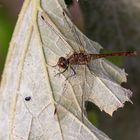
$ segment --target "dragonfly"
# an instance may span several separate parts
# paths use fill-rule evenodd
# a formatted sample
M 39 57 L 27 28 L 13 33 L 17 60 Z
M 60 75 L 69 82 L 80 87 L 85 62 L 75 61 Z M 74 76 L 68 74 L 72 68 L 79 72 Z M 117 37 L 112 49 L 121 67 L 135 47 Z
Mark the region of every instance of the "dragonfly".
M 74 72 L 75 75 L 76 73 L 73 68 L 72 65 L 86 65 L 90 63 L 92 61 L 96 59 L 103 58 L 105 58 L 115 56 L 133 56 L 137 55 L 136 51 L 120 52 L 115 53 L 103 54 L 92 54 L 94 53 L 90 54 L 85 52 L 86 51 L 83 51 L 79 52 L 75 52 L 70 56 L 68 58 L 62 57 L 60 57 L 57 63 L 58 67 L 62 68 L 63 69 L 65 70 L 60 73 L 63 73 L 70 67 Z
M 62 69 L 65 69 L 61 72 L 57 74 L 61 74 L 63 73 L 67 70 L 68 70 L 69 66 L 71 68 L 74 74 L 73 75 L 77 74 L 76 73 L 76 72 L 73 67 L 73 65 L 86 65 L 90 63 L 90 62 L 96 60 L 94 59 L 105 58 L 117 56 L 135 56 L 137 55 L 136 51 L 130 51 L 122 52 L 118 52 L 106 54 L 101 54 L 87 53 L 84 48 L 79 36 L 78 35 L 75 28 L 74 29 L 74 33 L 72 33 L 76 36 L 75 39 L 76 37 L 76 42 L 80 42 L 79 43 L 82 48 L 79 48 L 79 52 L 75 51 L 74 50 L 73 54 L 66 58 L 64 57 L 60 57 L 58 60 L 57 64 L 52 67 L 55 67 L 57 66 Z M 63 14 L 63 15 L 69 27 L 70 28 L 71 28 L 69 23 L 66 17 L 65 12 L 66 12 L 64 9 Z M 43 16 L 40 17 L 46 22 Z M 69 13 L 67 15 L 71 16 L 69 14 Z M 51 26 L 50 24 L 49 26 Z
M 74 68 L 72 68 L 76 65 L 78 66 L 82 65 L 86 65 L 85 66 L 89 64 L 92 61 L 96 60 L 96 59 L 112 57 L 117 56 L 133 56 L 137 55 L 136 51 L 119 52 L 111 53 L 100 54 L 96 53 L 89 53 L 84 50 L 79 48 L 79 51 L 74 51 L 70 56 L 64 57 L 59 57 L 58 61 L 57 61 L 55 66 L 52 67 L 54 67 L 58 66 L 61 70 L 62 69 L 64 70 L 57 74 L 62 74 L 66 72 L 69 68 L 71 68 L 74 74 L 72 76 L 69 77 L 72 77 L 74 75 L 76 75 L 76 72 Z M 79 38 L 77 31 L 76 33 L 76 29 L 74 29 L 75 34 L 73 33 L 75 36 L 76 34 L 76 41 L 78 41 L 78 45 L 79 43 L 81 47 L 82 45 L 84 49 L 84 44 L 83 46 L 81 39 L 80 41 L 80 36 Z M 55 29 L 48 23 L 47 22 L 43 16 L 43 14 L 41 17 L 52 29 L 55 33 L 59 35 Z M 69 22 L 68 24 L 67 17 L 65 15 L 65 11 L 63 11 L 63 15 L 69 27 L 70 27 Z M 84 98 L 82 94 L 82 109 L 83 107 L 83 102 Z M 82 117 L 83 119 L 83 109 L 81 115 Z M 69 76 L 68 78 L 65 79 L 68 80 Z M 54 115 L 56 112 L 55 110 L 55 112 Z
M 79 48 L 80 52 L 75 52 L 67 58 L 63 57 L 60 57 L 57 63 L 58 67 L 63 69 L 65 70 L 60 73 L 64 73 L 69 67 L 73 70 L 75 76 L 76 73 L 72 66 L 73 65 L 86 65 L 90 63 L 92 61 L 96 59 L 103 58 L 105 58 L 117 56 L 133 56 L 137 55 L 136 51 L 134 51 L 120 52 L 105 54 L 96 54 L 90 53 L 90 54 L 85 51 L 84 48 L 80 49 Z M 76 36 L 77 41 L 79 41 L 79 43 L 82 47 L 83 46 L 81 41 L 74 27 L 74 31 Z M 63 13 L 63 17 L 64 16 L 66 21 L 70 28 L 69 22 L 68 22 L 66 17 L 65 14 L 66 11 L 64 9 Z

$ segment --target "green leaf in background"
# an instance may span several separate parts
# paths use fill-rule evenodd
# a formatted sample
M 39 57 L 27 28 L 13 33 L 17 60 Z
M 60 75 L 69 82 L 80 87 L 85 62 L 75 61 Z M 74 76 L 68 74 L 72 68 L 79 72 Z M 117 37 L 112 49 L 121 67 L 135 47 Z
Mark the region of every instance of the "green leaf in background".
M 99 117 L 97 113 L 92 111 L 90 111 L 87 113 L 89 121 L 93 124 L 95 124 L 93 125 L 98 127 L 99 125 L 99 120 L 98 119 Z
M 4 65 L 5 60 L 8 49 L 9 44 L 13 30 L 13 26 L 14 27 L 12 22 L 8 16 L 7 12 L 6 14 L 6 9 L 4 9 L 1 5 L 0 10 L 0 74 L 1 76 Z

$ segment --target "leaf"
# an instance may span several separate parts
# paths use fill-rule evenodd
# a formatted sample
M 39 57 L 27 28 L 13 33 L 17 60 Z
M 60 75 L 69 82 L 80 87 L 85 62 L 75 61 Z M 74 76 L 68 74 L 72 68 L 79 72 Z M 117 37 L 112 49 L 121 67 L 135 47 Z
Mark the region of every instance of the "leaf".
M 66 11 L 66 6 L 63 0 L 45 0 L 39 1 L 29 0 L 25 0 L 23 7 L 19 16 L 15 31 L 12 38 L 3 76 L 0 90 L 1 94 L 0 107 L 0 139 L 42 139 L 60 140 L 58 139 L 71 140 L 77 139 L 100 140 L 109 140 L 108 136 L 93 126 L 82 113 L 81 116 L 83 106 L 82 97 L 84 97 L 84 102 L 87 100 L 96 104 L 100 109 L 105 111 L 111 115 L 118 107 L 122 107 L 125 101 L 130 101 L 129 96 L 131 96 L 131 92 L 121 87 L 119 84 L 126 81 L 126 76 L 125 72 L 102 58 L 93 62 L 88 66 L 79 66 L 76 76 L 66 80 L 66 77 L 70 74 L 70 70 L 69 70 L 57 77 L 55 73 L 59 73 L 59 69 L 51 66 L 56 65 L 58 58 L 62 56 L 66 57 L 70 53 L 74 51 L 78 51 L 82 44 L 87 52 L 98 53 L 102 47 L 97 43 L 90 40 L 79 31 L 72 23 L 68 17 L 63 15 L 64 8 Z M 79 36 L 81 42 L 75 37 L 74 33 Z M 31 100 L 26 101 L 25 97 L 31 97 Z

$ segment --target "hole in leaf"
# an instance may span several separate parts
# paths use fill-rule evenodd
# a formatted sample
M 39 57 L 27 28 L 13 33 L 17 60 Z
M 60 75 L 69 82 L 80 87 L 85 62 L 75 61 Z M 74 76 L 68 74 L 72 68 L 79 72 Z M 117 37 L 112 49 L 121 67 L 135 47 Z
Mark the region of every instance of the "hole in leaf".
M 26 102 L 27 101 L 30 101 L 32 99 L 30 98 L 32 97 L 29 96 L 25 97 Z
M 86 111 L 87 113 L 87 117 L 89 121 L 93 124 L 95 124 L 93 125 L 98 127 L 99 125 L 99 120 L 101 112 L 99 108 L 92 103 L 93 102 L 86 101 L 85 104 Z

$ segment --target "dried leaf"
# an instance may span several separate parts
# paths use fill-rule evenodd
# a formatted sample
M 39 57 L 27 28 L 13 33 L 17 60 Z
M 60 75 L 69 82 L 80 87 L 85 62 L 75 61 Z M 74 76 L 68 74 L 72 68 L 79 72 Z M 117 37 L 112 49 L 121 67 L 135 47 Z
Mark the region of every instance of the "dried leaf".
M 91 101 L 97 105 L 98 107 L 111 115 L 118 107 L 122 107 L 125 101 L 130 101 L 131 92 L 123 88 L 119 85 L 122 82 L 126 82 L 126 73 L 122 70 L 107 61 L 103 59 L 96 60 L 89 65 L 89 67 L 85 66 L 78 66 L 76 77 L 72 77 L 66 80 L 66 77 L 70 74 L 70 70 L 67 71 L 59 76 L 54 76 L 60 72 L 58 68 L 50 67 L 56 64 L 60 56 L 66 56 L 74 51 L 78 51 L 82 44 L 87 52 L 98 53 L 102 47 L 97 43 L 90 40 L 79 31 L 72 23 L 68 17 L 63 15 L 63 11 L 66 10 L 66 6 L 63 0 L 45 0 L 39 1 L 29 0 L 25 0 L 24 5 L 21 12 L 13 35 L 3 76 L 1 84 L 0 117 L 0 139 L 41 139 L 41 140 L 45 139 L 57 140 L 61 139 L 72 140 L 76 139 L 101 140 L 110 140 L 106 135 L 91 124 L 84 115 L 81 115 L 83 106 L 82 97 L 84 97 L 84 101 Z M 31 97 L 31 99 L 26 101 L 26 97 Z M 76 37 L 78 34 L 79 38 Z

